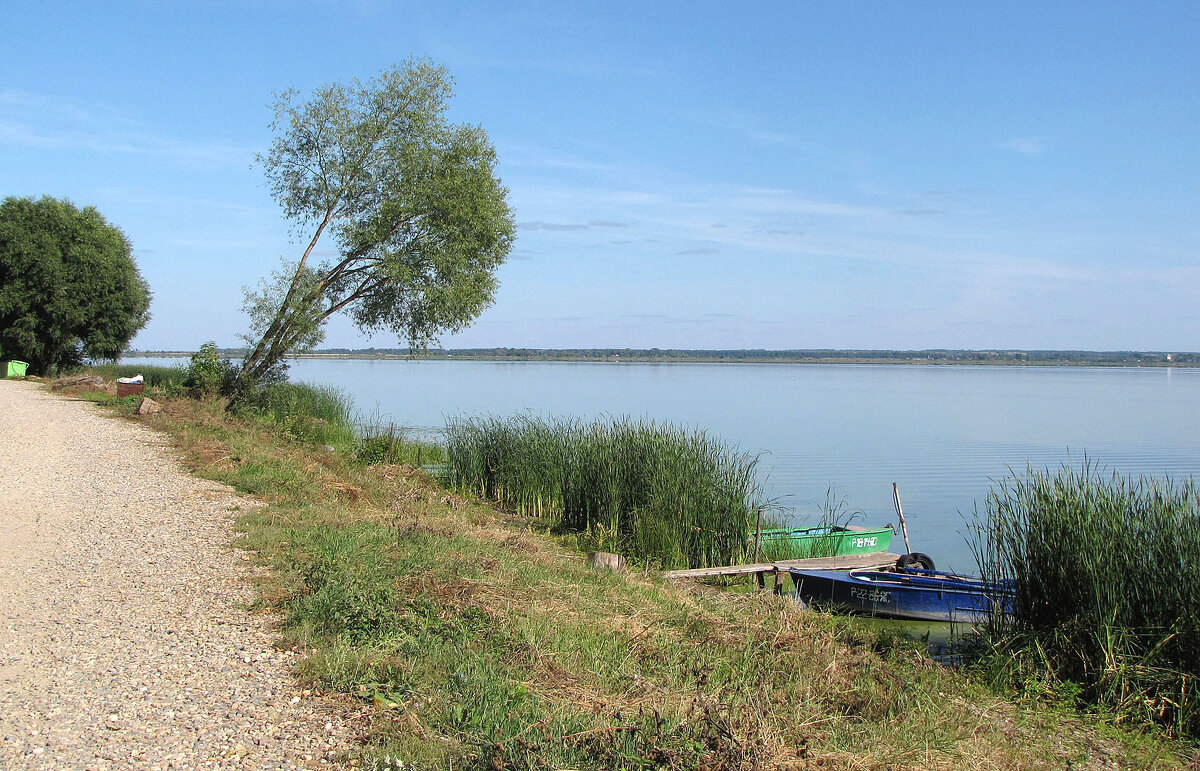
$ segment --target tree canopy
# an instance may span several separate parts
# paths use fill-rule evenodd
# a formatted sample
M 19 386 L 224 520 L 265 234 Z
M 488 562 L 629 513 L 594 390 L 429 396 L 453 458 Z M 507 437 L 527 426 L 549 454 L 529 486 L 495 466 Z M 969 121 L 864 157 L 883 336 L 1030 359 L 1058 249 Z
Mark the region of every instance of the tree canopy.
M 148 321 L 151 294 L 132 257 L 132 246 L 120 228 L 110 225 L 94 207 L 78 208 L 68 201 L 45 197 L 40 199 L 7 197 L 0 206 L 0 358 L 27 361 L 33 374 L 41 375 L 86 359 L 117 359 L 130 340 Z
M 491 304 L 496 286 L 495 271 L 510 251 L 515 229 L 506 191 L 495 174 L 496 154 L 486 133 L 477 126 L 453 124 L 445 117 L 453 82 L 445 69 L 423 60 L 408 60 L 368 82 L 323 85 L 305 102 L 294 89 L 278 95 L 272 127 L 278 136 L 260 159 L 276 200 L 307 240 L 303 253 L 247 296 L 246 309 L 251 318 L 250 350 L 240 374 L 253 380 L 269 372 L 286 354 L 306 350 L 323 340 L 323 323 L 332 313 L 345 312 L 363 332 L 392 331 L 413 347 L 425 347 L 442 333 L 461 330 Z M 314 265 L 322 236 L 332 237 L 336 255 Z

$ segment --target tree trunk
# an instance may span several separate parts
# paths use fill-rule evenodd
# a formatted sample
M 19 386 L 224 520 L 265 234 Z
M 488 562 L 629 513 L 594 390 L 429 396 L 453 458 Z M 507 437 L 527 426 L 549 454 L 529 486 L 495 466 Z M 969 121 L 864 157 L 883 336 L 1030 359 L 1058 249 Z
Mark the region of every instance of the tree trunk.
M 307 261 L 327 226 L 332 221 L 335 208 L 330 206 L 298 263 L 291 283 L 278 311 L 256 346 L 244 360 L 238 375 L 239 381 L 248 376 L 253 380 L 261 376 L 285 354 L 287 350 L 277 351 L 278 342 L 284 335 L 286 319 L 293 307 L 296 292 Z

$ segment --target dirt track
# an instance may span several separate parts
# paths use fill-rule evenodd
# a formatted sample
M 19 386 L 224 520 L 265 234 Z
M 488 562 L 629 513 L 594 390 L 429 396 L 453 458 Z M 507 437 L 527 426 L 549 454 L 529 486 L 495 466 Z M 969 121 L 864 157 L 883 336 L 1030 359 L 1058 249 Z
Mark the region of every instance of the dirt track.
M 48 394 L 33 382 L 0 381 L 0 769 L 328 768 L 346 748 L 352 731 L 336 709 L 301 694 L 290 675 L 294 654 L 273 648 L 273 619 L 244 610 L 252 598 L 249 563 L 230 547 L 232 511 L 249 504 L 220 486 L 186 474 L 163 436 L 132 422 L 110 418 L 88 403 Z

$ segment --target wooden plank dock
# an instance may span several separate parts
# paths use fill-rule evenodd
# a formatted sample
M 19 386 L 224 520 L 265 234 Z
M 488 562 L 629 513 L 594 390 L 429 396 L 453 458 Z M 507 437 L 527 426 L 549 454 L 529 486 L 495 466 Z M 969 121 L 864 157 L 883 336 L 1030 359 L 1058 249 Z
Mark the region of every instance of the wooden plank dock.
M 782 574 L 786 574 L 790 568 L 836 570 L 846 570 L 858 568 L 870 568 L 894 565 L 900 555 L 888 552 L 875 552 L 866 554 L 813 558 L 730 566 L 667 571 L 662 574 L 667 580 L 686 580 L 722 576 L 754 575 L 759 586 L 764 587 L 767 573 L 775 573 L 775 592 L 780 593 Z

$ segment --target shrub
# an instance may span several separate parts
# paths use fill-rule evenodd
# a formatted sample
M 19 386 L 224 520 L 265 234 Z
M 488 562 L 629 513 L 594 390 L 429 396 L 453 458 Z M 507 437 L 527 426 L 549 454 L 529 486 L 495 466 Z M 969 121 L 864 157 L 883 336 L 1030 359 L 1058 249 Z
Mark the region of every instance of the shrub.
M 188 394 L 196 398 L 209 398 L 219 395 L 228 395 L 236 378 L 236 369 L 229 359 L 221 360 L 215 342 L 209 341 L 201 345 L 199 350 L 191 356 L 184 380 L 184 387 Z
M 237 411 L 242 414 L 263 418 L 275 424 L 287 435 L 296 440 L 319 445 L 329 445 L 345 449 L 353 446 L 358 442 L 351 416 L 352 404 L 348 397 L 337 388 L 299 383 L 281 382 L 247 390 L 245 398 L 235 402 Z

